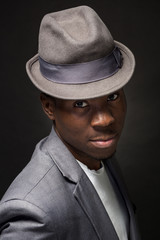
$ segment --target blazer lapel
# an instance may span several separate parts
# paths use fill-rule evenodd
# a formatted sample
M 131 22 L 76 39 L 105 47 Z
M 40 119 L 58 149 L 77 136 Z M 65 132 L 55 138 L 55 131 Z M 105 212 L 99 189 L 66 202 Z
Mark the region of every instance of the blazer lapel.
M 90 220 L 92 224 L 99 239 L 104 240 L 118 240 L 118 237 L 116 233 L 112 223 L 100 199 L 92 184 L 84 172 L 79 180 L 76 186 L 74 193 L 74 195 L 77 200 Z
M 86 214 L 95 230 L 95 232 L 100 240 L 118 240 L 118 237 L 111 221 L 98 195 L 95 189 L 90 181 L 73 156 L 62 142 L 53 129 L 46 143 L 45 142 L 48 153 L 51 157 L 61 172 L 64 177 L 70 181 L 75 183 L 75 188 L 73 194 L 80 206 Z
M 114 179 L 115 182 L 118 187 L 119 191 L 121 194 L 123 198 L 129 213 L 130 218 L 129 231 L 129 239 L 132 240 L 140 240 L 140 237 L 138 232 L 137 225 L 135 220 L 135 216 L 131 202 L 128 196 L 127 191 L 125 188 L 125 184 L 124 184 L 122 179 L 118 174 L 116 163 L 116 159 L 114 157 L 112 158 L 107 160 L 106 163 L 111 174 Z

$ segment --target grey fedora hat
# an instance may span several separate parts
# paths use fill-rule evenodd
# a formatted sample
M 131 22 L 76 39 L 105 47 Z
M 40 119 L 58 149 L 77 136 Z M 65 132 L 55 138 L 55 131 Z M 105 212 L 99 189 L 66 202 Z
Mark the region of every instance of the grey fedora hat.
M 62 99 L 86 99 L 100 97 L 111 93 L 123 87 L 130 79 L 134 71 L 135 61 L 133 54 L 127 47 L 118 41 L 114 41 L 108 29 L 93 9 L 87 6 L 82 6 L 73 8 L 47 14 L 43 18 L 40 26 L 39 37 L 39 46 L 38 53 L 26 63 L 26 69 L 29 77 L 35 86 L 41 91 L 49 95 Z

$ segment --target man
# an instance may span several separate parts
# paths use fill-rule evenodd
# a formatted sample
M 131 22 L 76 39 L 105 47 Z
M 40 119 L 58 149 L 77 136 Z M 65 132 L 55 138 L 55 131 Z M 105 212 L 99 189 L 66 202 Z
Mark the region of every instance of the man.
M 124 122 L 126 110 L 126 102 L 123 87 L 130 79 L 133 73 L 135 64 L 133 55 L 129 49 L 119 42 L 114 41 L 109 31 L 93 9 L 86 6 L 82 6 L 45 15 L 41 23 L 39 35 L 39 53 L 27 62 L 27 73 L 34 84 L 41 92 L 41 100 L 44 111 L 53 122 L 53 127 L 50 135 L 38 144 L 29 163 L 11 185 L 1 201 L 0 208 L 0 240 L 40 239 L 49 240 L 53 239 L 82 240 L 94 240 L 98 239 L 113 240 L 138 240 L 139 236 L 136 227 L 133 210 L 121 180 L 116 171 L 114 155 Z

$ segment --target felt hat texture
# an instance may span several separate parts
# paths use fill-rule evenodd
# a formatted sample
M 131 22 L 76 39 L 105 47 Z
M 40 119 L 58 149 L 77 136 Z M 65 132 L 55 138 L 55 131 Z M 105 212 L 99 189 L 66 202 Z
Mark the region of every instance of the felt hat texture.
M 32 82 L 40 91 L 57 98 L 70 100 L 77 99 L 87 99 L 94 98 L 110 94 L 120 89 L 131 79 L 135 66 L 135 61 L 133 53 L 123 44 L 114 40 L 110 32 L 107 27 L 93 9 L 87 6 L 81 6 L 73 8 L 67 9 L 60 11 L 46 14 L 42 19 L 39 32 L 39 40 L 38 53 L 29 60 L 26 64 L 27 73 Z M 101 69 L 100 66 L 104 59 L 112 54 L 114 59 L 113 51 L 116 47 L 119 49 L 122 57 L 122 64 L 114 73 L 107 76 L 103 73 L 108 67 L 112 68 L 112 63 L 107 63 L 103 64 L 102 70 L 95 70 L 98 64 L 98 69 Z M 51 80 L 41 71 L 41 63 L 40 59 L 42 59 L 42 64 L 48 68 L 43 72 L 45 73 L 51 70 Z M 85 79 L 83 70 L 85 68 L 84 72 L 88 71 L 87 76 L 89 81 Z M 78 81 L 81 77 L 83 81 Z M 58 72 L 59 78 L 56 77 Z

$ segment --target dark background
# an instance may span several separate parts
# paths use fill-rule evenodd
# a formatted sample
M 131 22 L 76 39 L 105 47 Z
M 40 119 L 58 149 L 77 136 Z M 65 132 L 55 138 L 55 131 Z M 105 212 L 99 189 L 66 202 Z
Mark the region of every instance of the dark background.
M 81 5 L 88 5 L 95 9 L 110 30 L 114 38 L 128 46 L 134 52 L 136 60 L 136 69 L 132 80 L 125 88 L 128 101 L 128 112 L 125 126 L 117 152 L 120 166 L 131 196 L 137 207 L 137 213 L 139 226 L 143 240 L 151 240 L 159 239 L 160 189 L 160 150 L 160 141 L 159 137 L 160 129 L 159 125 L 160 121 L 160 96 L 159 92 L 160 82 L 159 76 L 160 64 L 160 53 L 159 49 L 160 37 L 160 18 L 159 20 L 160 6 L 159 1 L 153 0 L 149 2 L 137 0 L 124 1 L 122 0 L 94 0 L 90 1 L 76 0 L 69 1 L 55 0 L 37 1 L 17 1 L 13 2 L 5 1 L 1 7 L 0 22 L 1 26 L 0 30 L 1 58 L 0 85 L 1 133 L 0 154 L 1 158 L 0 173 L 0 198 L 4 193 L 9 185 L 15 177 L 29 161 L 36 143 L 50 132 L 51 124 L 42 111 L 39 100 L 39 93 L 30 81 L 25 72 L 25 64 L 27 60 L 37 53 L 37 40 L 40 22 L 43 16 L 47 13 Z

